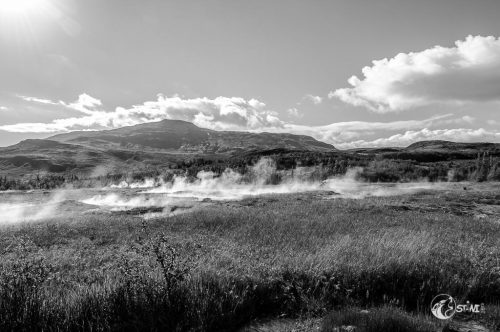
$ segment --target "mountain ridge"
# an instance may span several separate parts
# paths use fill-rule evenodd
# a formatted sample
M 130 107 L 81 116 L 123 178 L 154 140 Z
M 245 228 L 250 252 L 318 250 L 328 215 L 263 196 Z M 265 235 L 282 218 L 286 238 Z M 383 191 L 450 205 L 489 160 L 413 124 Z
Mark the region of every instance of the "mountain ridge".
M 90 132 L 74 132 L 52 136 L 47 139 L 51 140 L 92 147 L 101 147 L 105 148 L 118 147 L 132 149 L 140 149 L 147 148 L 169 152 L 208 153 L 232 153 L 252 149 L 269 149 L 282 148 L 292 150 L 325 151 L 332 151 L 337 149 L 330 144 L 318 141 L 309 136 L 284 133 L 271 133 L 263 132 L 259 133 L 230 131 L 217 131 L 198 127 L 192 123 L 180 120 L 163 120 L 158 122 L 153 122 L 109 130 Z
M 257 158 L 261 156 L 282 155 L 294 161 L 299 155 L 309 154 L 310 160 L 321 159 L 321 155 L 331 159 L 346 158 L 369 160 L 376 158 L 406 160 L 417 162 L 446 162 L 456 160 L 471 160 L 477 158 L 479 154 L 500 157 L 500 143 L 465 143 L 436 140 L 420 141 L 404 147 L 361 148 L 346 150 L 338 150 L 333 146 L 308 136 L 285 133 L 260 133 L 229 131 L 217 131 L 198 127 L 191 123 L 179 120 L 164 120 L 159 122 L 154 122 L 102 131 L 79 131 L 55 135 L 45 139 L 28 139 L 7 147 L 0 148 L 0 175 L 21 176 L 41 172 L 57 173 L 68 172 L 88 172 L 97 167 L 104 167 L 122 171 L 152 167 L 167 167 L 198 158 L 230 162 L 239 159 Z

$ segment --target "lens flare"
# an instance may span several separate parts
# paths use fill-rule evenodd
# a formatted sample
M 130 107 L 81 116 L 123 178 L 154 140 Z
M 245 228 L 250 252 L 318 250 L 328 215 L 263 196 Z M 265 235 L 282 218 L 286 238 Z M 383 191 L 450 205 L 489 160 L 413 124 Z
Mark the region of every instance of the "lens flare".
M 57 26 L 61 28 L 65 33 L 72 37 L 78 35 L 80 31 L 80 26 L 76 20 L 71 17 L 68 13 L 72 12 L 72 6 L 70 1 L 42 0 L 0 0 L 0 41 L 8 42 L 12 46 L 22 48 L 26 46 L 35 46 L 39 45 L 41 40 Z
M 0 0 L 0 14 L 5 15 L 27 15 L 31 13 L 37 12 L 37 11 L 42 9 L 45 5 L 46 0 Z

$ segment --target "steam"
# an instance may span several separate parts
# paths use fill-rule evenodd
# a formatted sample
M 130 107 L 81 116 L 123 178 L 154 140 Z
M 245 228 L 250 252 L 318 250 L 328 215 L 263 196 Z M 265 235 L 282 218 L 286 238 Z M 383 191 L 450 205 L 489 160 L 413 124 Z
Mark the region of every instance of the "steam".
M 444 185 L 426 182 L 398 184 L 392 183 L 368 183 L 357 180 L 362 169 L 358 168 L 350 169 L 345 175 L 332 177 L 320 182 L 322 169 L 317 167 L 301 167 L 290 170 L 278 170 L 274 161 L 269 158 L 262 158 L 243 175 L 229 168 L 220 174 L 208 171 L 200 171 L 194 179 L 183 175 L 176 175 L 171 182 L 165 182 L 161 179 L 151 178 L 138 182 L 124 182 L 100 189 L 78 190 L 59 190 L 48 196 L 42 193 L 20 193 L 2 194 L 0 206 L 0 223 L 35 221 L 59 216 L 69 213 L 92 211 L 98 210 L 125 211 L 139 208 L 145 211 L 137 211 L 145 218 L 149 216 L 166 214 L 199 205 L 200 201 L 223 200 L 239 200 L 251 196 L 313 192 L 322 192 L 325 198 L 346 198 L 361 199 L 367 197 L 394 196 L 414 193 L 418 191 L 443 188 Z M 19 198 L 7 198 L 12 195 Z
M 154 187 L 152 186 L 161 182 L 154 180 L 148 180 L 138 183 L 122 183 L 114 188 L 141 188 L 149 186 L 151 187 L 138 193 L 134 191 L 132 196 L 125 195 L 125 192 L 100 194 L 80 201 L 84 203 L 116 211 L 142 208 L 163 207 L 166 211 L 170 211 L 169 207 L 188 202 L 191 203 L 209 200 L 240 200 L 246 197 L 276 194 L 285 194 L 311 192 L 323 192 L 326 198 L 342 198 L 361 199 L 367 197 L 393 196 L 413 193 L 424 190 L 437 189 L 439 185 L 426 182 L 401 184 L 374 184 L 361 182 L 357 180 L 360 168 L 350 169 L 345 175 L 331 178 L 324 181 L 310 180 L 314 168 L 298 168 L 293 171 L 284 171 L 278 172 L 273 161 L 269 159 L 262 159 L 244 175 L 227 168 L 221 175 L 206 171 L 200 171 L 194 180 L 184 176 L 177 176 L 170 182 Z M 273 184 L 273 180 L 280 182 Z
M 36 221 L 54 217 L 58 210 L 59 205 L 64 201 L 64 193 L 61 191 L 52 195 L 47 202 L 27 203 L 18 199 L 7 203 L 0 203 L 0 223 L 14 223 L 26 221 Z
M 151 197 L 139 194 L 134 197 L 130 198 L 126 198 L 119 195 L 115 193 L 111 194 L 101 195 L 96 195 L 86 199 L 81 200 L 81 202 L 86 204 L 99 206 L 111 208 L 113 210 L 126 210 L 135 208 L 140 207 L 151 207 L 166 206 L 172 201 L 167 198 L 161 196 L 157 197 L 153 196 Z
M 266 158 L 261 158 L 257 164 L 250 168 L 248 174 L 243 175 L 228 168 L 219 176 L 213 172 L 207 171 L 200 171 L 197 175 L 194 181 L 184 176 L 175 176 L 172 182 L 163 185 L 143 192 L 144 193 L 157 194 L 161 193 L 176 197 L 219 200 L 238 200 L 248 196 L 252 196 L 270 194 L 283 194 L 295 192 L 305 192 L 318 190 L 322 184 L 318 182 L 304 181 L 305 169 L 295 170 L 292 176 L 290 171 L 281 173 L 277 172 L 275 163 L 272 159 Z M 273 181 L 279 183 L 273 185 Z
M 406 184 L 372 184 L 358 181 L 358 176 L 362 168 L 354 168 L 347 171 L 345 175 L 332 177 L 324 181 L 311 180 L 312 174 L 317 168 L 297 168 L 292 171 L 277 171 L 274 161 L 268 158 L 262 158 L 256 165 L 252 167 L 247 175 L 242 175 L 228 168 L 219 176 L 212 172 L 200 171 L 193 181 L 184 176 L 176 176 L 172 182 L 142 192 L 152 194 L 166 194 L 173 197 L 180 197 L 200 199 L 225 200 L 239 200 L 245 197 L 273 194 L 285 194 L 318 191 L 334 192 L 337 197 L 354 198 L 359 199 L 369 196 L 387 196 L 405 194 L 436 187 L 436 185 L 427 182 Z M 273 184 L 273 179 L 277 180 L 279 184 Z
M 132 189 L 143 188 L 149 188 L 157 186 L 158 183 L 164 183 L 150 178 L 140 182 L 134 182 L 130 183 L 126 181 L 122 181 L 117 185 L 110 185 L 109 188 L 112 189 L 124 189 L 128 188 Z

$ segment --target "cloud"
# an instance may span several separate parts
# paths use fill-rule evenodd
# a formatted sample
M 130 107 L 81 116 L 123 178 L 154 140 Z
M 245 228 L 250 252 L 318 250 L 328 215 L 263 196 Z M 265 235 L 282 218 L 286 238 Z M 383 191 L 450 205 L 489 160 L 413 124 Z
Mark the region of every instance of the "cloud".
M 340 89 L 330 92 L 329 98 L 337 98 L 352 105 L 365 107 L 375 112 L 383 113 L 406 110 L 416 107 L 434 104 L 449 104 L 453 105 L 474 102 L 500 102 L 500 40 L 492 36 L 487 37 L 479 36 L 469 36 L 463 41 L 456 41 L 454 47 L 446 47 L 436 46 L 420 52 L 401 53 L 392 58 L 373 61 L 373 65 L 362 68 L 363 78 L 352 76 L 348 81 L 352 87 Z
M 458 118 L 454 118 L 446 120 L 441 121 L 440 124 L 447 124 L 451 125 L 464 124 L 473 124 L 476 122 L 476 118 L 468 115 L 466 115 Z
M 287 113 L 292 117 L 298 118 L 302 118 L 303 116 L 303 114 L 296 108 L 291 108 L 287 110 Z
M 12 132 L 30 132 L 45 133 L 83 130 L 110 129 L 167 119 L 174 119 L 192 122 L 198 126 L 218 130 L 253 130 L 270 127 L 282 127 L 284 123 L 278 118 L 276 113 L 266 109 L 266 105 L 255 99 L 246 100 L 238 97 L 218 97 L 214 99 L 202 98 L 184 99 L 178 96 L 168 97 L 159 94 L 157 101 L 148 101 L 140 105 L 136 105 L 129 108 L 118 107 L 110 112 L 103 110 L 101 101 L 86 94 L 81 94 L 76 102 L 70 103 L 49 101 L 55 105 L 59 104 L 84 113 L 84 116 L 53 120 L 49 123 L 22 123 L 0 126 L 1 130 Z M 24 100 L 39 102 L 32 98 Z
M 482 128 L 476 129 L 459 128 L 453 129 L 441 129 L 431 130 L 427 128 L 415 131 L 407 131 L 403 133 L 384 138 L 380 138 L 370 141 L 360 140 L 342 143 L 337 145 L 337 147 L 345 149 L 349 148 L 370 147 L 403 146 L 407 146 L 413 143 L 424 140 L 445 140 L 459 142 L 476 142 L 480 141 L 489 142 L 498 142 L 500 139 L 500 132 L 489 131 Z
M 467 115 L 465 116 L 464 116 L 460 119 L 462 120 L 469 123 L 473 123 L 475 122 L 475 118 Z
M 58 103 L 59 102 L 55 102 L 48 99 L 44 99 L 35 97 L 23 96 L 19 96 L 19 98 L 29 102 L 33 102 L 38 103 L 52 105 L 57 105 Z
M 8 108 L 4 106 L 0 106 L 0 111 L 7 111 L 8 109 Z
M 95 109 L 103 105 L 101 101 L 85 93 L 80 94 L 77 101 L 71 103 L 67 103 L 63 101 L 54 101 L 47 99 L 25 96 L 18 96 L 25 101 L 49 105 L 59 105 L 67 107 L 71 109 L 79 111 L 86 114 L 92 114 Z
M 100 100 L 96 99 L 85 93 L 84 93 L 79 96 L 78 100 L 72 103 L 67 104 L 61 101 L 59 102 L 60 104 L 81 112 L 87 114 L 93 114 L 96 109 L 101 106 L 102 106 L 102 102 Z
M 78 130 L 89 130 L 110 129 L 167 119 L 185 120 L 202 127 L 217 130 L 232 130 L 258 132 L 262 131 L 308 135 L 341 148 L 390 146 L 405 146 L 422 139 L 440 139 L 458 141 L 500 141 L 500 133 L 479 129 L 442 129 L 448 127 L 461 126 L 466 127 L 476 123 L 476 119 L 468 115 L 458 116 L 451 114 L 443 114 L 420 120 L 407 120 L 384 122 L 355 121 L 339 122 L 321 126 L 296 125 L 282 120 L 262 102 L 255 99 L 246 100 L 238 97 L 199 98 L 185 99 L 179 96 L 167 97 L 159 94 L 157 100 L 145 102 L 128 108 L 118 107 L 113 111 L 107 111 L 100 100 L 82 93 L 75 102 L 49 102 L 82 112 L 81 116 L 53 120 L 48 123 L 21 123 L 0 126 L 0 130 L 21 133 L 51 133 Z M 294 108 L 287 111 L 291 115 L 301 116 L 300 111 Z M 31 98 L 29 102 L 41 102 Z
M 385 122 L 377 122 L 355 121 L 333 123 L 325 126 L 312 126 L 288 125 L 284 127 L 284 131 L 288 131 L 299 134 L 308 135 L 322 141 L 331 143 L 335 145 L 341 145 L 364 137 L 376 135 L 380 136 L 392 132 L 399 132 L 403 130 L 418 129 L 425 127 L 430 127 L 445 123 L 451 120 L 452 114 L 444 114 L 421 120 L 412 120 Z
M 305 95 L 302 99 L 308 101 L 314 104 L 314 105 L 318 105 L 322 103 L 323 99 L 322 97 L 309 94 Z

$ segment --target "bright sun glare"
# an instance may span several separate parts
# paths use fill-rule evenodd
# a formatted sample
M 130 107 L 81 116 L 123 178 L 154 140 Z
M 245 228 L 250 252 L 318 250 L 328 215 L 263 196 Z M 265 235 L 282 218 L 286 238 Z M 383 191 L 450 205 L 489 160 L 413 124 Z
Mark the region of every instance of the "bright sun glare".
M 44 32 L 48 31 L 49 27 L 58 26 L 66 33 L 70 36 L 75 36 L 79 33 L 80 27 L 78 22 L 64 12 L 60 6 L 62 2 L 58 0 L 0 0 L 0 38 L 20 44 L 29 43 L 37 43 L 40 38 L 43 38 Z M 65 2 L 65 8 L 68 6 Z M 48 23 L 55 23 L 53 25 Z
M 13 41 L 18 43 L 33 42 L 40 37 L 42 29 L 50 19 L 56 21 L 60 16 L 57 7 L 53 4 L 53 0 L 0 0 L 0 37 L 3 39 Z
M 37 11 L 37 10 L 41 10 L 44 5 L 45 0 L 0 0 L 0 13 L 4 15 L 26 15 L 31 14 Z

